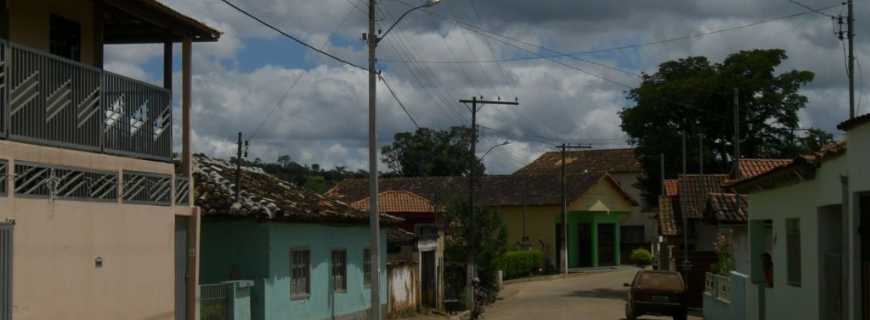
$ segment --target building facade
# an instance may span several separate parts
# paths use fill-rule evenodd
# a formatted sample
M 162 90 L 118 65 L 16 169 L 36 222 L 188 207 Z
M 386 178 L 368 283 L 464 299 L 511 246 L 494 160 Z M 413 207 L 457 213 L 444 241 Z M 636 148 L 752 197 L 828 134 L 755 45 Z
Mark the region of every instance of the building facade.
M 4 275 L 0 287 L 0 319 L 194 319 L 199 218 L 197 209 L 192 206 L 190 176 L 190 57 L 193 42 L 218 40 L 219 32 L 152 0 L 115 1 L 0 0 L 0 222 L 0 271 Z M 164 84 L 157 86 L 103 70 L 103 49 L 108 44 L 146 44 L 164 44 Z M 182 43 L 182 59 L 181 126 L 183 138 L 179 171 L 173 163 L 172 132 L 173 118 L 172 69 L 173 43 Z
M 303 190 L 253 167 L 243 167 L 240 173 L 241 186 L 238 198 L 235 197 L 235 165 L 229 162 L 197 155 L 197 205 L 202 208 L 201 273 L 200 284 L 205 285 L 241 280 L 253 281 L 250 316 L 254 319 L 302 319 L 309 320 L 332 319 L 365 319 L 369 311 L 371 299 L 372 281 L 380 281 L 381 308 L 385 310 L 387 301 L 386 254 L 380 256 L 380 276 L 376 277 L 370 262 L 371 245 L 367 213 L 335 200 Z M 397 228 L 401 219 L 383 214 L 381 221 L 383 227 L 379 239 L 382 252 L 386 252 L 389 228 Z

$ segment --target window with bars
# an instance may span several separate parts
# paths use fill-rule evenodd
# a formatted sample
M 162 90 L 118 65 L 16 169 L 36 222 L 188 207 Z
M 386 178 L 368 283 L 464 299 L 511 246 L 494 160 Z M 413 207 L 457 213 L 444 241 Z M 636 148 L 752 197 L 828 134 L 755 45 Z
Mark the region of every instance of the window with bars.
M 372 278 L 371 273 L 372 275 L 371 260 L 371 253 L 370 249 L 364 249 L 363 254 L 363 281 L 365 287 L 370 287 Z
M 789 285 L 797 286 L 801 286 L 801 259 L 801 249 L 800 218 L 790 218 L 786 220 L 787 270 L 787 281 Z
M 290 294 L 292 299 L 304 299 L 309 297 L 310 293 L 310 251 L 307 249 L 292 249 L 290 252 L 290 266 L 291 270 L 290 289 Z
M 335 292 L 346 292 L 347 288 L 347 279 L 346 256 L 346 250 L 333 250 L 332 253 L 332 268 L 331 273 L 333 288 Z

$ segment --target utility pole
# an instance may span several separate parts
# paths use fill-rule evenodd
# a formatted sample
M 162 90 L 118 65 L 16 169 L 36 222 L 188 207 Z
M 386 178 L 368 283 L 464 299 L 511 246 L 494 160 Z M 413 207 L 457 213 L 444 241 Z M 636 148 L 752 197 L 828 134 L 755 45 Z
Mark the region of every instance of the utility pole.
M 560 252 L 560 271 L 567 276 L 568 270 L 568 236 L 567 227 L 568 223 L 567 212 L 567 182 L 566 184 L 567 149 L 589 149 L 592 147 L 588 145 L 569 145 L 564 143 L 559 146 L 561 149 L 561 227 L 562 238 Z
M 856 117 L 855 102 L 854 79 L 854 47 L 853 42 L 855 33 L 854 32 L 854 25 L 853 4 L 854 0 L 847 0 L 847 18 L 848 32 L 847 36 L 848 38 L 848 67 L 849 89 L 849 94 L 850 112 L 849 119 Z
M 704 160 L 703 145 L 703 141 L 704 135 L 701 133 L 698 134 L 699 150 L 699 156 L 698 154 L 699 162 L 699 172 L 702 176 L 704 173 Z
M 369 0 L 369 12 L 368 31 L 366 39 L 368 43 L 369 110 L 369 211 L 371 264 L 372 275 L 370 300 L 371 314 L 371 320 L 382 320 L 380 290 L 381 282 L 380 255 L 381 251 L 380 244 L 380 235 L 378 194 L 378 167 L 377 158 L 376 113 L 376 50 L 379 36 L 376 32 L 376 0 Z
M 237 150 L 236 165 L 235 188 L 235 201 L 238 202 L 240 201 L 241 184 L 241 167 L 243 159 L 247 157 L 247 150 L 248 142 L 245 140 L 243 145 L 243 133 L 239 131 L 238 135 Z
M 684 175 L 687 174 L 687 136 L 686 138 L 687 133 L 684 129 L 681 133 L 682 143 L 682 172 Z
M 660 153 L 660 168 L 661 188 L 661 193 L 662 195 L 666 195 L 666 191 L 665 182 L 666 178 L 665 171 L 664 153 Z
M 500 105 L 519 106 L 517 98 L 514 102 L 497 100 L 487 100 L 482 97 L 473 97 L 470 99 L 463 99 L 458 102 L 465 104 L 471 104 L 470 110 L 472 115 L 471 124 L 471 134 L 470 149 L 471 159 L 469 175 L 469 204 L 472 223 L 476 223 L 475 190 L 475 180 L 477 173 L 477 164 L 476 147 L 478 134 L 477 133 L 477 113 L 482 106 L 487 105 Z M 476 251 L 477 239 L 471 239 L 470 244 L 470 251 L 467 256 L 466 281 L 466 299 L 469 306 L 476 308 L 473 291 L 472 281 L 476 275 L 476 271 L 474 259 L 476 255 Z M 473 225 L 471 230 L 476 229 Z
M 739 102 L 739 88 L 733 88 L 733 112 L 734 136 L 733 140 L 734 150 L 734 165 L 736 169 L 739 164 L 739 161 L 741 157 L 740 150 L 740 125 Z

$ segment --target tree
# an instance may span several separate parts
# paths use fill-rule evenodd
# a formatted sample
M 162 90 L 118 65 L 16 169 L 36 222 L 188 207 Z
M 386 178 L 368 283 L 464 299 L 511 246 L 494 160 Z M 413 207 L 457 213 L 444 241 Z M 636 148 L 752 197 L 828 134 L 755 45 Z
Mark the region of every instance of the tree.
M 445 256 L 447 261 L 459 262 L 464 261 L 470 252 L 475 252 L 475 263 L 480 284 L 486 293 L 488 302 L 494 301 L 498 293 L 497 273 L 498 269 L 497 260 L 507 251 L 507 230 L 499 215 L 494 210 L 486 208 L 478 208 L 476 216 L 471 214 L 469 203 L 465 197 L 450 197 L 446 212 L 443 217 L 449 231 L 446 240 Z M 465 293 L 461 288 L 465 287 L 464 277 L 449 277 L 453 283 L 448 283 L 448 287 L 454 290 L 454 296 L 463 297 Z
M 291 157 L 288 155 L 282 155 L 278 157 L 277 161 L 281 166 L 285 168 L 289 166 L 291 162 Z
M 453 127 L 447 130 L 436 130 L 425 128 L 420 128 L 413 132 L 396 133 L 393 144 L 382 147 L 383 159 L 393 175 L 410 177 L 415 176 L 448 176 L 465 175 L 469 173 L 469 169 L 473 164 L 477 173 L 482 173 L 485 169 L 484 165 L 470 152 L 470 144 L 471 130 L 463 127 Z
M 808 154 L 820 151 L 825 146 L 834 143 L 834 135 L 823 130 L 815 128 L 811 128 L 806 131 L 806 135 L 798 138 L 796 147 L 797 149 L 796 153 L 803 154 Z
M 690 173 L 697 172 L 699 156 L 703 159 L 705 172 L 727 173 L 733 162 L 733 93 L 735 88 L 739 89 L 741 157 L 768 158 L 790 158 L 797 155 L 799 148 L 795 148 L 795 131 L 798 127 L 798 111 L 806 106 L 807 98 L 799 93 L 799 89 L 814 79 L 813 72 L 793 70 L 775 74 L 776 69 L 788 57 L 782 49 L 756 50 L 733 53 L 720 63 L 712 63 L 705 57 L 690 57 L 662 63 L 655 74 L 644 74 L 640 86 L 627 92 L 627 98 L 634 101 L 635 105 L 621 111 L 622 128 L 629 137 L 629 142 L 637 147 L 638 156 L 645 172 L 638 182 L 648 203 L 655 203 L 660 192 L 659 154 L 665 154 L 666 177 L 674 177 L 682 171 L 681 156 L 681 132 L 685 132 L 688 140 L 688 169 Z M 699 135 L 703 141 L 704 153 L 698 153 Z

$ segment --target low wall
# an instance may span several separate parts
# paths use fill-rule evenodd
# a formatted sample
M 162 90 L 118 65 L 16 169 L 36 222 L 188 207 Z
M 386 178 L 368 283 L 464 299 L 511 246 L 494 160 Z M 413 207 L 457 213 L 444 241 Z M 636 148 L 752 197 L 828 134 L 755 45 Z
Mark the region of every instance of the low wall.
M 417 264 L 408 262 L 404 263 L 389 264 L 387 267 L 388 276 L 389 308 L 389 315 L 398 315 L 411 312 L 417 312 L 419 297 L 419 277 Z
M 707 284 L 703 299 L 703 314 L 705 320 L 741 320 L 746 319 L 747 312 L 746 307 L 747 276 L 736 272 L 732 272 L 729 276 L 712 275 L 708 273 Z

